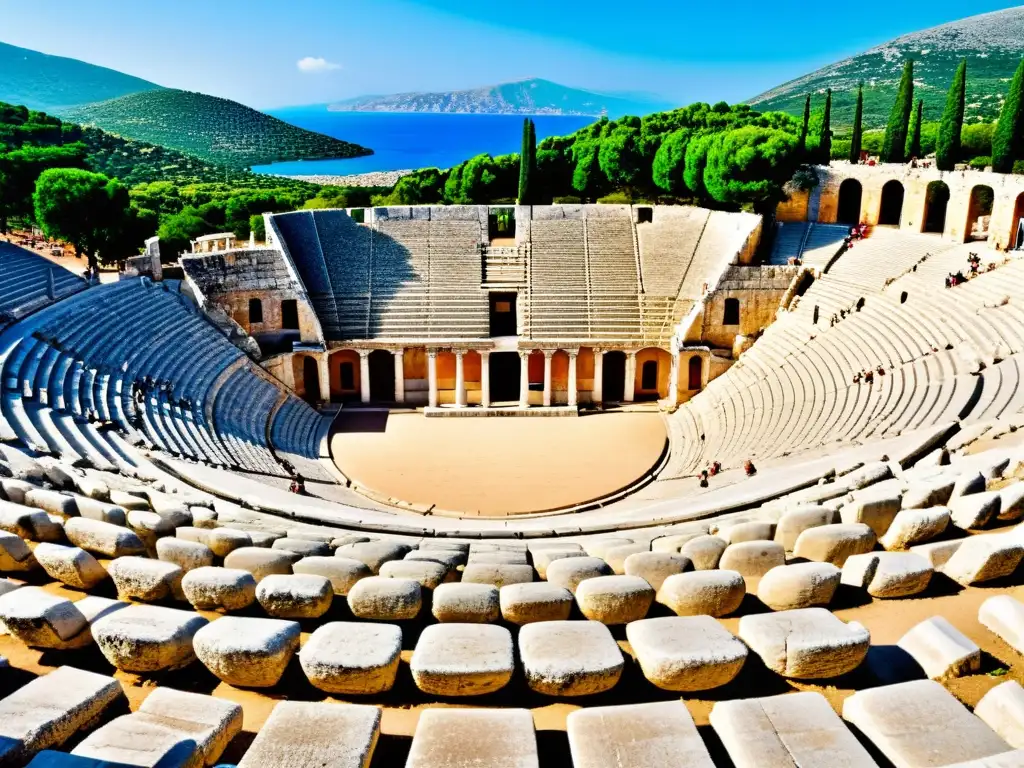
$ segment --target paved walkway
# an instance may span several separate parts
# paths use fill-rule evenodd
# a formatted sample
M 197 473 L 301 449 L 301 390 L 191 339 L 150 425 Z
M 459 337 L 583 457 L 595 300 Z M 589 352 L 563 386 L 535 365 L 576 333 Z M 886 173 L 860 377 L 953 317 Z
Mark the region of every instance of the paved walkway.
M 337 466 L 347 477 L 387 497 L 469 515 L 504 516 L 561 508 L 603 497 L 632 484 L 656 464 L 668 439 L 661 415 L 654 412 L 611 412 L 571 418 L 426 418 L 421 413 L 350 410 L 344 411 L 336 423 L 330 446 Z

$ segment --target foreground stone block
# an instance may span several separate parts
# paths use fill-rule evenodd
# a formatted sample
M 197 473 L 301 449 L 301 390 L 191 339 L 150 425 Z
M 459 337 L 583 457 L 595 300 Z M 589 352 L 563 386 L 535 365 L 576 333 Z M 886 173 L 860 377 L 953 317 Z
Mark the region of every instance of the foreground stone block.
M 200 567 L 188 572 L 182 579 L 182 590 L 189 603 L 198 610 L 207 610 L 225 612 L 241 610 L 255 602 L 257 585 L 255 579 L 248 571 L 216 567 Z
M 217 677 L 228 684 L 240 687 L 266 688 L 276 685 L 299 645 L 300 628 L 297 622 L 274 619 L 235 617 L 228 616 L 220 619 L 199 630 L 194 641 L 196 657 Z
M 287 537 L 274 540 L 271 545 L 271 549 L 288 551 L 298 555 L 303 558 L 308 557 L 314 557 L 331 556 L 331 549 L 328 543 L 298 538 L 291 538 Z
M 719 562 L 719 569 L 739 572 L 743 577 L 757 578 L 762 576 L 773 568 L 785 564 L 785 551 L 781 544 L 771 541 L 745 541 L 740 543 L 730 544 L 723 553 Z
M 771 569 L 762 577 L 758 585 L 757 596 L 766 605 L 775 611 L 781 611 L 818 606 L 825 606 L 829 604 L 840 582 L 841 570 L 830 563 L 807 562 L 790 565 L 782 565 Z
M 710 570 L 683 573 L 667 577 L 657 595 L 657 601 L 674 611 L 678 616 L 690 616 L 705 615 L 720 617 L 735 612 L 740 606 L 746 593 L 744 577 L 735 571 Z
M 211 529 L 195 527 L 178 527 L 175 533 L 176 537 L 204 544 L 218 557 L 225 558 L 235 550 L 254 546 L 252 537 L 249 532 L 228 528 L 215 528 Z
M 133 604 L 93 623 L 92 634 L 102 653 L 113 666 L 125 672 L 144 673 L 184 667 L 194 660 L 193 641 L 196 634 L 209 623 L 206 619 L 193 612 L 148 605 Z
M 987 491 L 954 498 L 949 502 L 950 515 L 952 523 L 963 530 L 972 530 L 982 528 L 999 515 L 1001 507 L 1001 497 L 998 491 Z
M 1009 595 L 996 595 L 986 600 L 979 608 L 978 620 L 984 626 L 999 637 L 1011 647 L 1019 653 L 1024 653 L 1024 604 Z
M 776 527 L 775 523 L 760 520 L 727 524 L 718 529 L 715 535 L 726 541 L 729 545 L 755 541 L 773 540 L 775 535 Z
M 545 574 L 548 583 L 567 589 L 574 594 L 579 583 L 586 579 L 603 576 L 612 575 L 612 568 L 602 559 L 588 556 L 564 558 L 553 561 L 547 568 Z
M 532 713 L 525 709 L 426 709 L 420 715 L 405 768 L 538 768 L 539 762 Z
M 35 753 L 43 749 L 60 746 L 88 724 L 98 719 L 110 705 L 124 697 L 120 683 L 113 678 L 63 665 L 54 671 L 36 678 L 0 701 L 0 764 L 12 766 L 24 765 Z
M 528 565 L 528 560 L 526 552 L 493 551 L 491 552 L 485 552 L 471 553 L 468 558 L 467 565 L 499 565 L 503 564 L 518 565 Z
M 541 579 L 546 579 L 547 569 L 549 565 L 557 560 L 561 559 L 577 557 L 587 557 L 586 553 L 579 549 L 563 549 L 550 548 L 532 552 L 533 565 L 538 575 Z
M 884 486 L 877 488 L 868 488 L 855 493 L 853 501 L 843 506 L 839 513 L 843 524 L 863 523 L 869 526 L 878 538 L 884 535 L 901 507 L 902 495 L 898 490 Z
M 637 576 L 615 575 L 588 579 L 580 583 L 576 591 L 576 600 L 581 612 L 586 618 L 610 625 L 625 624 L 645 617 L 655 596 L 655 592 L 645 580 Z
M 54 522 L 45 511 L 0 500 L 0 530 L 16 535 L 24 539 L 43 542 L 59 541 L 63 534 L 62 526 L 58 523 Z
M 952 494 L 955 481 L 952 477 L 945 475 L 939 475 L 932 478 L 923 479 L 910 483 L 903 496 L 901 505 L 903 509 L 924 509 L 942 506 L 948 503 Z
M 35 558 L 48 576 L 69 586 L 85 590 L 92 589 L 107 578 L 107 572 L 94 557 L 83 549 L 48 543 L 39 543 L 34 551 Z
M 335 551 L 335 555 L 357 560 L 367 565 L 374 574 L 378 574 L 383 564 L 390 561 L 402 559 L 411 549 L 408 545 L 384 541 L 372 541 L 340 546 Z
M 67 520 L 64 527 L 65 534 L 71 543 L 94 554 L 101 555 L 108 558 L 117 558 L 128 556 L 143 555 L 146 551 L 145 545 L 139 537 L 129 529 L 96 520 L 78 517 Z
M 620 537 L 601 537 L 599 538 L 590 540 L 584 543 L 583 548 L 588 556 L 606 562 L 606 556 L 609 550 L 624 546 L 633 546 L 637 543 L 631 539 Z
M 876 540 L 874 531 L 868 526 L 862 523 L 836 524 L 811 528 L 800 534 L 794 548 L 794 554 L 798 557 L 817 562 L 828 562 L 841 568 L 845 563 L 846 559 L 852 555 L 870 552 L 874 547 Z
M 27 572 L 39 566 L 31 550 L 23 539 L 13 534 L 0 531 L 0 572 Z
M 1024 516 L 1024 482 L 1016 482 L 999 490 L 1000 498 L 1000 511 L 997 518 L 1002 521 L 1015 521 Z
M 519 636 L 520 657 L 528 685 L 534 691 L 551 696 L 580 696 L 604 692 L 615 686 L 621 675 L 624 663 L 621 651 L 606 626 L 596 621 L 548 621 L 528 624 L 521 628 Z
M 684 703 L 680 701 L 672 701 L 619 706 L 597 707 L 576 710 L 568 716 L 566 724 L 574 768 L 616 768 L 623 766 L 642 768 L 675 768 L 679 766 L 698 768 L 715 768 L 710 755 Z
M 919 555 L 907 552 L 873 552 L 867 554 L 851 556 L 843 567 L 841 583 L 850 586 L 866 590 L 873 598 L 898 598 L 917 594 L 927 589 L 934 571 L 930 563 Z
M 316 629 L 299 653 L 302 669 L 313 686 L 328 693 L 346 695 L 373 695 L 391 690 L 396 679 L 402 645 L 402 630 L 395 625 L 352 622 L 331 622 Z
M 250 572 L 258 583 L 270 575 L 287 575 L 292 573 L 292 565 L 300 559 L 299 555 L 286 550 L 277 550 L 255 547 L 241 547 L 231 551 L 224 559 L 224 566 L 228 568 L 245 570 Z
M 797 766 L 812 768 L 830 768 L 835 765 L 850 768 L 876 768 L 877 764 L 820 693 L 812 692 L 797 692 L 771 697 L 717 702 L 711 711 L 710 722 L 736 768 L 790 768 Z
M 1016 680 L 1010 680 L 995 687 L 982 697 L 975 708 L 974 714 L 980 718 L 997 734 L 1015 749 L 1024 749 L 1024 689 Z
M 448 623 L 484 623 L 497 621 L 500 616 L 499 592 L 496 587 L 489 585 L 465 583 L 441 584 L 434 592 L 432 600 L 432 613 L 439 622 Z
M 929 507 L 904 509 L 897 514 L 885 535 L 879 539 L 879 543 L 887 550 L 903 550 L 932 539 L 942 534 L 948 526 L 950 519 L 950 511 L 944 507 Z
M 543 582 L 511 584 L 499 588 L 499 602 L 502 615 L 506 621 L 519 625 L 549 621 L 563 621 L 568 619 L 573 605 L 573 595 L 566 589 Z
M 342 557 L 325 557 L 316 556 L 304 558 L 293 564 L 292 569 L 295 574 L 302 574 L 319 576 L 327 578 L 330 582 L 335 596 L 346 596 L 357 581 L 373 574 L 367 565 L 359 561 Z
M 643 552 L 631 555 L 626 559 L 624 568 L 626 575 L 636 576 L 642 578 L 656 591 L 660 589 L 665 579 L 672 575 L 691 570 L 692 566 L 688 558 L 677 554 L 654 552 Z
M 170 764 L 178 768 L 201 768 L 205 765 L 202 752 L 191 738 L 185 721 L 164 721 L 135 713 L 118 717 L 90 734 L 74 748 L 71 754 L 92 761 L 103 761 L 92 765 L 113 766 L 155 766 Z
M 465 565 L 468 556 L 464 553 L 459 551 L 438 549 L 431 549 L 427 550 L 414 550 L 407 553 L 403 559 L 407 561 L 429 561 L 439 563 L 443 565 L 450 570 L 454 570 L 461 565 Z
M 413 678 L 418 688 L 428 694 L 444 696 L 469 696 L 493 693 L 509 683 L 514 669 L 512 634 L 501 626 L 466 624 L 428 625 L 418 640 L 410 665 Z
M 133 510 L 128 512 L 127 519 L 127 526 L 136 533 L 150 551 L 154 548 L 157 540 L 162 537 L 173 536 L 176 528 L 173 521 L 154 512 Z
M 843 702 L 842 717 L 853 724 L 898 768 L 917 766 L 951 766 L 956 763 L 980 760 L 1007 752 L 1011 747 L 979 718 L 972 714 L 938 682 L 930 680 L 919 680 L 858 691 Z
M 451 574 L 450 569 L 441 563 L 425 560 L 394 560 L 382 564 L 379 572 L 382 577 L 401 579 L 411 579 L 419 582 L 423 589 L 436 589 L 439 585 L 448 580 Z M 532 567 L 530 571 L 532 578 Z
M 157 541 L 155 547 L 158 559 L 177 565 L 185 573 L 195 569 L 214 565 L 214 554 L 208 547 L 200 543 L 172 537 L 164 537 Z
M 500 589 L 508 585 L 529 583 L 533 581 L 534 571 L 533 567 L 529 565 L 513 564 L 482 564 L 470 562 L 464 569 L 461 576 L 461 582 L 467 583 L 490 584 Z
M 719 687 L 732 681 L 742 668 L 747 656 L 747 647 L 710 616 L 668 617 L 640 620 L 627 625 L 626 635 L 646 678 L 659 688 L 675 691 L 700 691 Z
M 8 633 L 29 647 L 54 648 L 65 648 L 89 643 L 88 620 L 70 600 L 50 593 L 38 587 L 26 586 L 0 596 L 0 621 Z M 80 643 L 74 643 L 80 636 L 84 640 Z
M 269 575 L 257 585 L 256 596 L 263 609 L 270 615 L 278 618 L 297 619 L 318 618 L 330 609 L 334 593 L 329 580 L 325 577 L 305 574 L 293 575 Z
M 981 649 L 943 617 L 937 615 L 914 626 L 896 644 L 915 660 L 929 678 L 937 680 L 943 680 L 976 672 L 980 669 L 981 659 Z
M 409 579 L 390 578 L 379 576 L 372 576 L 360 580 L 351 589 L 348 596 L 348 605 L 353 614 L 360 618 L 384 621 L 390 621 L 412 619 L 418 615 L 422 606 L 422 591 L 419 582 Z
M 691 562 L 695 570 L 709 570 L 718 568 L 720 559 L 728 544 L 720 537 L 707 535 L 694 538 L 684 544 L 680 550 L 680 554 L 688 558 Z
M 332 768 L 369 768 L 379 734 L 381 715 L 381 708 L 362 705 L 284 701 L 277 704 L 239 764 L 237 768 L 307 768 L 311 766 L 328 766 Z
M 145 602 L 154 602 L 169 599 L 181 594 L 182 569 L 172 563 L 140 557 L 120 557 L 108 564 L 108 572 L 117 589 L 119 600 L 139 600 Z
M 952 556 L 958 549 L 965 539 L 953 539 L 936 542 L 932 542 L 911 547 L 909 551 L 914 554 L 921 556 L 931 564 L 934 570 L 938 571 L 942 569 Z
M 963 496 L 984 492 L 986 489 L 986 480 L 982 473 L 975 471 L 967 471 L 956 477 L 951 495 L 951 500 Z
M 1016 570 L 1024 556 L 1024 543 L 1016 539 L 1013 534 L 991 534 L 967 537 L 960 545 L 942 568 L 942 572 L 962 585 L 967 586 L 1009 576 Z
M 649 545 L 645 544 L 627 544 L 608 548 L 605 552 L 605 557 L 603 558 L 615 575 L 625 575 L 625 561 L 634 554 L 642 553 L 646 553 L 650 551 Z
M 177 721 L 185 723 L 184 731 L 188 737 L 195 741 L 206 765 L 214 765 L 233 738 L 241 731 L 243 720 L 242 707 L 228 700 L 173 689 L 161 686 L 149 694 L 137 710 L 137 714 L 152 719 L 157 722 Z
M 807 608 L 768 614 L 744 616 L 739 621 L 739 636 L 749 648 L 760 656 L 766 667 L 785 677 L 797 679 L 821 679 L 841 676 L 853 670 L 863 661 L 870 643 L 870 636 L 867 630 L 857 622 L 844 623 L 824 608 Z
M 798 537 L 804 530 L 834 523 L 835 517 L 835 512 L 825 507 L 819 506 L 809 506 L 805 507 L 797 507 L 788 512 L 784 513 L 777 523 L 774 540 L 783 546 L 785 552 L 792 552 Z

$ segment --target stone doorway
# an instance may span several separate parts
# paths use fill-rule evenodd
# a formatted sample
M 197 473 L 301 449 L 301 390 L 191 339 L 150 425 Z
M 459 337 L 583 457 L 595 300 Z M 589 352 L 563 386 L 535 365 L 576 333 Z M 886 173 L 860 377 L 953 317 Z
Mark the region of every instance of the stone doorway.
M 613 351 L 604 353 L 603 365 L 602 388 L 604 402 L 622 402 L 625 397 L 625 382 L 626 354 L 620 351 Z
M 490 397 L 492 404 L 510 402 L 518 403 L 520 396 L 521 361 L 517 352 L 493 352 L 489 355 L 490 389 Z
M 395 379 L 394 356 L 390 352 L 383 350 L 375 350 L 370 353 L 368 360 L 370 379 L 370 400 L 377 402 L 395 402 Z
M 321 398 L 319 382 L 319 372 L 317 359 L 307 356 L 303 358 L 303 382 L 306 401 L 313 405 L 319 402 Z

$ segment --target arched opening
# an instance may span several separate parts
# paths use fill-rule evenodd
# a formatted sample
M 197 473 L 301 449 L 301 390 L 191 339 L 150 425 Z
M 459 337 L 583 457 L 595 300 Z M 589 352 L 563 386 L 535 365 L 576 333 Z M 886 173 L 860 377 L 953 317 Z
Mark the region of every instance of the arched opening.
M 394 357 L 392 353 L 384 350 L 375 350 L 369 354 L 368 362 L 370 378 L 370 400 L 378 402 L 393 402 L 395 398 L 395 376 Z
M 691 391 L 697 391 L 702 388 L 703 368 L 703 363 L 700 356 L 694 355 L 689 359 L 688 368 L 688 389 Z
M 992 188 L 986 185 L 978 185 L 973 188 L 971 194 L 966 232 L 968 241 L 974 241 L 987 240 L 989 236 L 989 229 L 994 201 L 994 192 Z
M 282 329 L 289 330 L 298 330 L 299 328 L 297 301 L 293 299 L 286 299 L 281 302 L 282 322 Z
M 250 324 L 261 323 L 263 322 L 263 309 L 261 300 L 257 298 L 251 298 L 248 303 L 248 315 Z
M 844 224 L 859 224 L 863 192 L 861 183 L 855 179 L 846 179 L 840 186 L 838 199 L 837 222 Z
M 620 351 L 611 351 L 604 353 L 602 377 L 602 385 L 603 397 L 606 402 L 620 402 L 624 400 L 625 394 L 625 378 L 626 354 Z
M 360 373 L 360 361 L 358 353 L 353 350 L 342 350 L 331 354 L 329 365 L 331 399 L 342 400 L 348 400 L 359 399 L 361 390 Z
M 1014 250 L 1024 250 L 1024 192 L 1017 197 L 1013 218 L 1013 225 L 1010 238 L 1008 242 L 1008 248 Z
M 878 223 L 884 226 L 899 226 L 901 222 L 905 191 L 903 186 L 898 180 L 891 180 L 883 186 L 880 207 Z
M 672 368 L 672 357 L 666 350 L 654 347 L 649 347 L 639 351 L 636 356 L 636 376 L 634 382 L 634 399 L 638 401 L 649 401 L 668 396 L 670 383 L 669 379 Z
M 941 181 L 934 181 L 929 184 L 926 191 L 926 203 L 923 232 L 942 234 L 945 230 L 945 223 L 947 210 L 950 197 L 950 191 L 947 185 Z
M 319 373 L 317 360 L 313 357 L 303 356 L 303 382 L 305 398 L 310 404 L 315 404 L 321 400 L 319 381 Z
M 637 224 L 648 223 L 653 223 L 653 208 L 644 206 L 646 207 L 637 207 Z
M 726 298 L 724 304 L 724 308 L 723 325 L 732 326 L 740 324 L 740 301 L 736 298 Z

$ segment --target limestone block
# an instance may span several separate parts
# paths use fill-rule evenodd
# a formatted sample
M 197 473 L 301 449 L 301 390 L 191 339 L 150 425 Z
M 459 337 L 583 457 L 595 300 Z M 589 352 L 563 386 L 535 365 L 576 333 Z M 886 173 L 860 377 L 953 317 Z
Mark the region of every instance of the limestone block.
M 28 540 L 47 542 L 60 541 L 63 537 L 63 530 L 60 524 L 52 521 L 46 511 L 23 506 L 6 501 L 0 501 L 0 530 L 8 532 Z
M 897 598 L 918 594 L 928 588 L 934 569 L 929 561 L 917 554 L 906 552 L 873 552 L 849 557 L 842 570 L 841 584 L 865 590 L 874 598 Z
M 412 675 L 418 688 L 428 694 L 444 696 L 468 696 L 492 693 L 504 687 L 510 681 L 514 668 L 513 645 L 511 633 L 502 626 L 452 623 L 432 625 L 424 629 L 416 645 L 410 664 Z
M 942 568 L 959 548 L 965 539 L 951 539 L 942 541 L 923 544 L 911 547 L 909 551 L 922 557 L 929 561 L 935 570 L 941 570 Z
M 238 768 L 305 768 L 311 766 L 322 766 L 332 768 L 369 768 L 380 730 L 381 710 L 377 707 L 363 705 L 287 701 L 277 704 L 238 765 Z
M 709 615 L 715 617 L 720 617 L 734 612 L 740 607 L 746 592 L 744 577 L 735 571 L 719 570 L 688 572 L 667 577 L 657 593 L 657 601 L 674 611 L 679 616 Z
M 464 569 L 461 576 L 461 581 L 465 583 L 471 583 L 490 584 L 500 589 L 508 585 L 516 584 L 529 583 L 533 581 L 534 571 L 533 567 L 529 565 L 503 564 L 478 564 L 470 562 Z
M 530 711 L 525 709 L 434 709 L 422 710 L 404 768 L 462 768 L 470 766 L 474 768 L 538 768 L 539 764 L 533 717 Z
M 273 541 L 271 548 L 275 550 L 282 550 L 292 552 L 302 557 L 327 556 L 331 556 L 331 549 L 328 543 L 306 540 L 308 539 L 286 537 L 277 539 Z
M 203 755 L 194 741 L 189 737 L 184 720 L 162 720 L 135 713 L 118 717 L 91 733 L 72 750 L 71 754 L 91 761 L 101 761 L 104 766 L 142 765 L 151 766 L 170 764 L 178 768 L 204 768 Z
M 869 552 L 873 549 L 876 541 L 875 533 L 868 525 L 861 523 L 836 524 L 810 528 L 799 535 L 794 550 L 794 555 L 809 560 L 819 562 L 828 562 L 841 568 L 849 556 Z
M 766 667 L 783 676 L 796 679 L 817 679 L 837 677 L 853 670 L 863 661 L 869 646 L 870 636 L 867 630 L 857 622 L 844 623 L 825 608 L 807 608 L 768 614 L 749 615 L 741 618 L 739 624 L 739 636 L 749 648 L 760 656 Z
M 290 551 L 269 549 L 256 547 L 241 547 L 230 552 L 224 559 L 224 566 L 228 568 L 246 570 L 250 572 L 258 583 L 270 575 L 287 575 L 292 573 L 292 565 L 299 560 L 300 556 Z
M 62 666 L 52 672 L 37 677 L 0 701 L 0 763 L 9 766 L 25 765 L 37 751 L 49 748 L 58 748 L 83 728 L 100 718 L 108 707 L 115 702 L 125 700 L 121 684 L 111 677 L 77 669 L 69 666 Z
M 313 686 L 328 693 L 346 695 L 373 695 L 391 690 L 396 679 L 402 646 L 402 630 L 395 625 L 354 622 L 331 622 L 321 626 L 311 635 L 299 654 L 302 669 Z
M 1024 516 L 1024 482 L 1018 481 L 1000 490 L 1000 511 L 998 515 L 998 519 L 1004 521 L 1015 521 Z
M 771 540 L 775 538 L 776 524 L 768 521 L 749 521 L 726 526 L 718 530 L 716 535 L 731 545 L 745 542 Z
M 980 718 L 1005 741 L 1016 749 L 1024 749 L 1024 689 L 1016 680 L 1011 680 L 994 687 L 985 694 L 974 709 L 974 714 Z
M 120 506 L 89 498 L 79 497 L 75 500 L 81 517 L 97 520 L 120 526 L 125 526 L 127 522 L 127 510 Z
M 714 768 L 714 764 L 687 708 L 682 701 L 661 702 L 579 709 L 569 714 L 566 724 L 574 768 L 616 768 L 620 766 L 634 766 L 638 768 L 676 768 L 682 766 L 697 768 Z
M 1024 545 L 1011 534 L 990 534 L 967 537 L 960 545 L 941 569 L 948 576 L 964 586 L 989 581 L 1011 575 L 1016 570 L 1024 556 Z
M 7 478 L 0 472 L 0 497 L 17 504 L 25 505 L 26 494 L 37 487 L 37 486 L 23 480 L 11 478 Z
M 742 668 L 747 656 L 747 647 L 710 616 L 666 617 L 640 620 L 626 625 L 626 636 L 646 678 L 659 688 L 675 691 L 701 691 L 719 687 L 733 680 Z
M 359 561 L 341 557 L 310 556 L 304 558 L 293 564 L 292 569 L 295 574 L 306 574 L 320 576 L 329 579 L 335 596 L 345 596 L 359 579 L 372 575 L 369 567 Z
M 244 570 L 208 566 L 194 569 L 184 574 L 181 584 L 184 595 L 190 604 L 198 610 L 227 611 L 241 610 L 256 602 L 256 582 L 252 574 Z
M 279 539 L 285 537 L 281 534 L 276 532 L 253 530 L 244 531 L 249 537 L 252 546 L 262 548 L 271 548 L 273 543 Z
M 188 508 L 192 518 L 192 526 L 201 529 L 213 529 L 217 527 L 218 513 L 214 510 L 196 506 Z
M 359 580 L 349 592 L 348 601 L 349 608 L 356 617 L 375 620 L 388 621 L 412 619 L 418 615 L 422 606 L 422 589 L 419 582 L 411 579 L 391 578 L 379 576 L 372 576 Z
M 1024 604 L 1009 595 L 996 595 L 986 600 L 979 608 L 978 620 L 984 626 L 999 637 L 1011 647 L 1019 653 L 1024 653 Z
M 691 533 L 670 535 L 654 539 L 651 543 L 651 548 L 653 552 L 660 552 L 673 554 L 677 554 L 686 543 L 695 538 L 705 534 L 701 531 Z
M 530 688 L 539 693 L 555 696 L 577 696 L 601 693 L 614 687 L 621 675 L 624 663 L 621 651 L 606 626 L 596 621 L 545 621 L 524 625 L 519 632 L 519 652 L 525 676 Z
M 38 564 L 31 550 L 23 539 L 13 534 L 0 531 L 0 572 L 24 572 L 37 568 Z
M 863 523 L 869 526 L 877 537 L 884 535 L 901 507 L 902 494 L 897 490 L 886 488 L 867 488 L 854 494 L 854 500 L 841 508 L 840 515 L 843 524 Z
M 50 514 L 54 514 L 63 517 L 70 517 L 78 514 L 77 502 L 74 496 L 56 491 L 33 487 L 25 493 L 23 502 L 25 506 L 36 508 Z
M 902 509 L 924 509 L 943 506 L 949 502 L 954 489 L 955 479 L 948 475 L 939 475 L 934 477 L 919 480 L 909 483 L 907 490 L 903 494 L 901 505 Z
M 1009 751 L 1010 746 L 979 718 L 975 716 L 938 682 L 931 680 L 917 680 L 909 682 L 857 691 L 843 702 L 842 717 L 854 725 L 898 768 L 911 768 L 917 766 L 949 766 L 998 755 Z
M 133 604 L 95 621 L 92 627 L 92 634 L 103 655 L 116 668 L 126 672 L 143 673 L 183 667 L 194 661 L 193 639 L 197 632 L 208 624 L 207 620 L 194 612 L 141 604 Z
M 711 535 L 706 536 L 699 536 L 685 543 L 680 550 L 681 554 L 690 560 L 695 570 L 711 570 L 719 567 L 719 561 L 728 544 L 723 539 Z
M 326 577 L 309 574 L 279 575 L 279 574 L 266 576 L 258 585 L 256 591 L 257 600 L 266 612 L 273 617 L 291 619 L 319 618 L 330 609 L 334 593 L 330 582 Z
M 228 528 L 215 528 L 211 529 L 192 527 L 178 527 L 175 532 L 176 537 L 204 544 L 218 557 L 225 558 L 236 549 L 253 547 L 252 538 L 249 532 Z
M 213 622 L 196 633 L 194 643 L 196 657 L 217 677 L 230 685 L 241 687 L 266 688 L 277 684 L 299 645 L 300 627 L 297 622 L 285 620 L 228 616 Z
M 983 528 L 988 522 L 999 514 L 1001 499 L 1000 493 L 996 491 L 984 491 L 951 499 L 949 506 L 952 524 L 964 530 Z
M 422 588 L 432 590 L 450 578 L 451 572 L 448 567 L 437 562 L 424 560 L 393 560 L 382 564 L 379 571 L 380 576 L 389 578 L 406 579 L 412 579 L 419 582 Z M 532 567 L 530 571 L 532 577 Z
M 643 579 L 637 576 L 613 575 L 587 579 L 578 585 L 575 596 L 581 612 L 587 619 L 609 625 L 625 624 L 645 617 L 655 596 L 655 590 Z
M 407 553 L 403 559 L 409 561 L 432 561 L 443 565 L 450 570 L 454 570 L 460 565 L 465 565 L 468 556 L 464 553 L 452 550 L 434 549 L 429 550 L 414 550 Z
M 656 593 L 668 576 L 684 572 L 692 569 L 692 564 L 688 558 L 679 554 L 656 552 L 643 552 L 634 554 L 626 559 L 625 567 L 626 575 L 638 576 L 648 582 Z
M 481 564 L 486 565 L 508 564 L 523 565 L 529 565 L 527 554 L 523 552 L 494 551 L 488 552 L 470 553 L 467 561 L 467 565 Z
M 974 471 L 965 471 L 956 478 L 951 495 L 950 504 L 955 499 L 959 497 L 986 491 L 986 481 L 984 476 L 980 472 Z
M 603 576 L 612 575 L 612 568 L 601 558 L 587 556 L 585 557 L 573 557 L 556 560 L 547 567 L 545 575 L 548 582 L 556 586 L 563 587 L 575 594 L 578 584 L 586 579 Z
M 614 574 L 619 575 L 625 575 L 625 562 L 627 558 L 634 554 L 641 553 L 646 553 L 650 551 L 649 546 L 645 544 L 628 544 L 609 548 L 605 550 L 606 557 L 603 558 Z
M 561 559 L 576 557 L 589 557 L 586 553 L 578 549 L 561 549 L 552 548 L 535 551 L 532 554 L 533 563 L 538 575 L 541 579 L 546 579 L 547 568 L 554 561 Z
M 147 510 L 151 509 L 150 502 L 146 499 L 136 494 L 114 489 L 112 489 L 110 495 L 111 502 L 127 510 Z
M 0 621 L 10 634 L 29 647 L 54 648 L 64 648 L 73 645 L 72 641 L 84 632 L 83 644 L 87 644 L 89 639 L 87 619 L 71 600 L 49 593 L 38 587 L 27 586 L 0 596 Z
M 450 540 L 446 539 L 434 539 L 424 538 L 420 543 L 418 549 L 422 551 L 438 550 L 455 551 L 468 555 L 470 551 L 470 542 Z
M 141 557 L 130 556 L 114 559 L 108 566 L 108 572 L 117 589 L 119 600 L 139 600 L 145 602 L 153 602 L 168 599 L 181 594 L 182 569 L 175 564 Z
M 214 765 L 233 738 L 241 731 L 243 723 L 243 711 L 241 706 L 225 699 L 177 690 L 161 686 L 148 695 L 138 709 L 137 713 L 151 718 L 184 722 L 188 724 L 186 729 L 190 738 L 195 741 L 205 760 L 205 765 Z
M 783 546 L 785 552 L 792 552 L 797 539 L 802 532 L 810 528 L 832 524 L 835 519 L 835 513 L 830 509 L 819 506 L 796 507 L 782 515 L 777 524 L 775 533 L 774 540 Z
M 798 766 L 809 768 L 831 768 L 838 765 L 847 768 L 877 768 L 877 764 L 820 693 L 807 691 L 768 697 L 716 702 L 710 714 L 710 723 L 726 749 L 735 768 L 791 768 Z
M 980 669 L 981 657 L 980 648 L 951 624 L 944 617 L 936 616 L 921 622 L 913 627 L 898 641 L 897 645 L 917 662 L 930 679 L 943 680 L 976 672 Z
M 536 622 L 568 620 L 573 602 L 573 595 L 566 589 L 543 582 L 507 584 L 499 589 L 499 601 L 502 615 L 505 620 L 516 625 L 523 625 Z
M 408 545 L 395 542 L 378 540 L 345 545 L 338 547 L 335 551 L 336 556 L 354 559 L 362 562 L 367 565 L 374 574 L 378 574 L 382 565 L 386 562 L 402 559 L 411 549 Z
M 785 551 L 782 545 L 773 541 L 763 541 L 759 540 L 730 544 L 723 553 L 719 562 L 719 568 L 739 572 L 742 576 L 755 578 L 760 577 L 773 568 L 786 564 Z
M 592 539 L 584 543 L 583 548 L 588 556 L 606 561 L 606 555 L 609 550 L 615 548 L 622 546 L 631 546 L 635 544 L 633 540 L 622 537 L 599 537 L 601 538 Z
M 843 477 L 842 481 L 851 491 L 859 490 L 892 478 L 892 468 L 885 462 L 880 461 L 868 463 Z
M 95 520 L 80 517 L 67 520 L 64 527 L 65 534 L 71 543 L 96 555 L 112 558 L 145 554 L 146 550 L 144 543 L 134 532 L 126 528 Z
M 762 602 L 774 611 L 781 611 L 818 606 L 828 606 L 840 582 L 841 570 L 830 563 L 807 562 L 774 567 L 763 576 L 758 584 L 757 595 Z
M 432 615 L 441 623 L 483 623 L 497 621 L 500 615 L 498 588 L 491 585 L 466 583 L 441 584 L 433 593 L 432 604 Z
M 208 547 L 200 543 L 172 537 L 164 537 L 156 542 L 156 552 L 158 559 L 167 562 L 177 565 L 185 573 L 197 568 L 212 566 L 214 562 L 214 554 Z
M 949 509 L 944 507 L 930 507 L 926 508 L 905 508 L 897 514 L 885 534 L 879 538 L 879 542 L 886 550 L 902 550 L 930 540 L 943 533 L 948 525 L 950 518 Z
M 91 589 L 107 578 L 107 572 L 94 557 L 83 549 L 48 543 L 39 543 L 34 551 L 35 558 L 48 576 L 69 586 L 80 589 Z
M 155 546 L 156 541 L 160 538 L 174 535 L 175 527 L 169 520 L 154 512 L 148 511 L 133 510 L 128 512 L 127 521 L 128 527 L 135 532 L 151 551 Z

